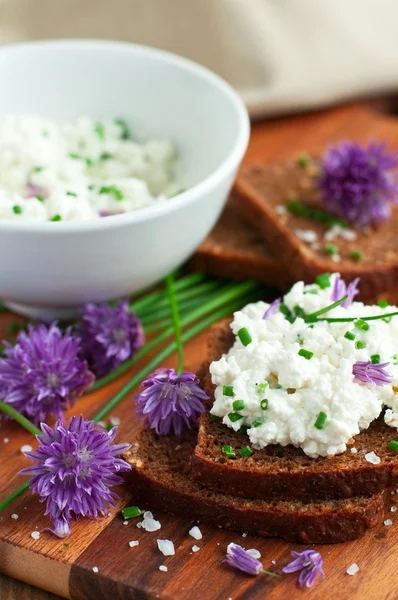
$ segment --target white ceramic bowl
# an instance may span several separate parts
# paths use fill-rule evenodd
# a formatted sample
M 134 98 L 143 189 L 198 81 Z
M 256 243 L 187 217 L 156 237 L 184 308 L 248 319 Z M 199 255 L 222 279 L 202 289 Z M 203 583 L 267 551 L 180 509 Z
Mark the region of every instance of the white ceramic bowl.
M 247 146 L 250 128 L 247 112 L 241 100 L 229 85 L 205 68 L 172 54 L 136 45 L 105 41 L 72 40 L 31 43 L 0 48 L 0 113 L 33 114 L 64 120 L 86 115 L 96 119 L 117 117 L 126 119 L 139 140 L 149 137 L 172 139 L 179 151 L 179 181 L 187 191 L 163 204 L 122 215 L 86 221 L 48 223 L 0 221 L 0 297 L 14 310 L 32 317 L 58 318 L 70 315 L 84 302 L 110 299 L 130 293 L 158 280 L 188 258 L 213 226 L 222 209 Z

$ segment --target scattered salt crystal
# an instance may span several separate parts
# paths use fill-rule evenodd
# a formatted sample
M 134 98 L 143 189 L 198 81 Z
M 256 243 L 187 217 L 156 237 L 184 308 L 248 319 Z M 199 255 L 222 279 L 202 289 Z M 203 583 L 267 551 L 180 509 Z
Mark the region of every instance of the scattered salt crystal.
M 391 506 L 390 511 L 392 512 L 396 512 L 397 510 L 397 506 Z
M 384 520 L 384 525 L 386 526 L 390 526 L 392 525 L 392 521 L 391 519 L 388 519 Z
M 169 540 L 165 540 L 159 539 L 157 541 L 158 548 L 162 553 L 165 556 L 170 556 L 175 554 L 175 550 L 173 542 Z
M 19 518 L 19 515 L 15 513 L 14 512 L 11 516 L 11 518 L 16 520 L 17 519 Z
M 256 549 L 249 549 L 248 548 L 247 553 L 250 554 L 253 558 L 258 559 L 261 557 L 261 553 Z
M 358 452 L 357 448 L 353 447 L 351 449 L 352 454 L 353 453 L 357 453 Z
M 196 545 L 195 544 L 192 548 L 192 551 L 196 553 L 197 552 L 200 550 L 200 547 Z
M 110 419 L 110 423 L 114 426 L 119 426 L 121 421 L 119 417 L 113 416 L 111 416 Z
M 31 446 L 27 444 L 25 445 L 23 445 L 20 449 L 22 453 L 29 452 L 31 452 L 33 450 L 32 446 Z
M 271 560 L 271 562 L 274 566 L 276 564 L 276 560 Z
M 333 254 L 331 257 L 331 258 L 335 263 L 339 263 L 341 260 L 341 256 L 338 254 Z
M 317 235 L 316 231 L 313 230 L 295 229 L 294 232 L 299 239 L 305 242 L 309 243 L 313 243 L 317 241 Z
M 135 525 L 139 528 L 142 528 L 142 522 L 139 522 Z
M 247 532 L 243 532 L 245 533 L 242 533 L 242 537 L 247 537 L 248 533 L 247 535 Z
M 145 518 L 153 519 L 153 515 L 151 511 L 145 511 L 143 515 L 145 520 Z
M 166 572 L 168 571 L 168 567 L 164 565 L 160 565 L 159 568 L 160 571 Z
M 319 242 L 315 242 L 311 244 L 311 248 L 314 250 L 319 250 L 321 248 L 321 244 Z
M 340 233 L 341 227 L 337 225 L 335 225 L 325 232 L 323 237 L 325 241 L 332 241 L 337 237 L 338 237 Z
M 285 214 L 286 212 L 286 207 L 282 205 L 279 205 L 275 207 L 275 212 L 280 216 Z
M 93 566 L 92 569 L 92 570 L 94 573 L 98 573 L 99 572 L 99 568 L 97 566 Z
M 132 547 L 138 546 L 139 545 L 139 541 L 137 540 L 133 540 L 129 542 L 129 546 Z
M 104 421 L 99 421 L 98 420 L 97 425 L 103 426 L 102 427 L 106 428 L 106 425 Z
M 149 532 L 153 532 L 161 528 L 161 526 L 160 522 L 156 520 L 152 517 L 152 513 L 144 513 L 144 519 L 141 523 L 140 526 Z M 151 515 L 149 516 L 145 516 L 146 515 Z M 137 526 L 139 525 L 138 523 Z
M 374 451 L 367 453 L 365 456 L 365 460 L 368 461 L 368 462 L 376 465 L 376 464 L 380 464 L 381 460 L 375 453 Z
M 5 437 L 3 440 L 3 441 L 6 445 L 9 441 L 9 438 Z
M 38 531 L 33 531 L 32 533 L 31 531 L 31 536 L 34 540 L 38 540 L 40 537 L 40 532 Z
M 195 526 L 190 529 L 189 534 L 190 535 L 195 539 L 198 540 L 202 539 L 202 534 L 200 530 L 197 526 Z
M 356 563 L 352 563 L 348 568 L 346 572 L 350 575 L 355 575 L 357 572 L 358 574 L 359 569 L 358 565 Z
M 123 520 L 123 525 L 128 525 L 129 523 L 128 519 L 127 521 L 126 519 L 124 522 Z
M 353 241 L 357 239 L 357 234 L 354 230 L 342 228 L 341 232 L 340 234 L 342 238 L 348 241 Z

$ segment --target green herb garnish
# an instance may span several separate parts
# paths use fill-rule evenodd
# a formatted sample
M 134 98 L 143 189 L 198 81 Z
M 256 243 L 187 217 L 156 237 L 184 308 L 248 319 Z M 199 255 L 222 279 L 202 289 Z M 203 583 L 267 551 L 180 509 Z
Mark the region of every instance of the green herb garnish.
M 325 273 L 318 275 L 315 279 L 315 283 L 322 289 L 326 289 L 330 287 L 331 283 L 330 279 L 331 275 L 330 273 Z
M 293 323 L 294 322 L 296 317 L 293 314 L 285 303 L 281 303 L 279 306 L 279 312 L 281 312 L 290 323 Z
M 236 422 L 241 419 L 243 418 L 243 416 L 235 412 L 234 413 L 230 413 L 228 414 L 228 418 L 229 418 L 231 422 Z
M 265 382 L 257 385 L 257 393 L 261 395 L 264 394 L 264 393 L 268 386 L 268 384 L 269 383 Z
M 32 172 L 37 173 L 39 173 L 43 171 L 44 167 L 42 166 L 36 166 L 32 168 Z
M 339 250 L 337 246 L 333 244 L 328 244 L 325 246 L 325 250 L 328 255 L 335 255 L 339 253 Z
M 51 218 L 50 221 L 54 222 L 58 222 L 62 220 L 62 219 L 61 215 L 57 214 Z
M 347 227 L 347 222 L 342 220 L 337 219 L 332 213 L 323 210 L 310 208 L 310 207 L 297 200 L 291 200 L 286 203 L 287 209 L 293 214 L 323 223 L 326 223 L 332 226 L 337 224 L 343 227 Z
M 36 195 L 36 199 L 41 202 L 44 202 L 45 198 L 42 195 L 38 194 L 40 195 Z
M 380 362 L 380 355 L 378 354 L 374 354 L 370 356 L 370 357 L 372 364 L 379 364 Z
M 77 197 L 77 194 L 73 192 L 69 191 L 66 191 L 66 195 L 69 196 L 73 197 Z
M 389 302 L 385 299 L 380 299 L 378 302 L 378 306 L 381 308 L 387 308 L 385 307 L 389 306 Z
M 392 440 L 388 443 L 388 449 L 392 450 L 396 452 L 398 452 L 398 441 Z
M 235 400 L 232 405 L 235 412 L 245 409 L 245 404 L 243 400 Z
M 244 346 L 245 346 L 249 345 L 252 341 L 252 339 L 249 332 L 248 332 L 247 328 L 241 328 L 238 332 L 237 334 L 240 340 Z
M 358 349 L 362 349 L 366 348 L 366 346 L 365 342 L 358 340 L 355 344 L 355 348 Z
M 136 506 L 131 506 L 133 507 L 129 507 L 122 509 L 122 514 L 125 520 L 138 517 L 142 514 L 142 511 Z
M 226 445 L 222 447 L 222 451 L 227 457 L 231 458 L 236 456 L 235 453 L 235 451 L 233 447 L 229 445 Z
M 260 405 L 261 409 L 265 411 L 266 410 L 268 409 L 268 399 L 263 399 L 262 401 L 261 399 Z
M 125 120 L 121 119 L 115 119 L 114 121 L 116 125 L 117 125 L 121 128 L 121 132 L 120 139 L 126 140 L 130 138 L 130 133 L 129 129 Z
M 398 365 L 398 354 L 395 354 L 392 356 L 393 362 L 394 365 Z
M 224 385 L 223 388 L 223 395 L 232 397 L 234 395 L 233 386 L 228 386 Z
M 113 155 L 111 153 L 105 152 L 100 154 L 100 160 L 108 160 L 113 158 Z
M 355 339 L 356 335 L 354 333 L 347 331 L 344 335 L 345 338 L 350 340 L 353 341 Z
M 124 195 L 121 190 L 114 185 L 110 185 L 112 186 L 102 186 L 99 191 L 100 194 L 108 194 L 113 195 L 115 199 L 119 201 L 124 199 Z
M 360 318 L 354 321 L 354 326 L 360 331 L 367 331 L 370 329 L 370 325 L 365 321 L 362 319 Z
M 101 141 L 104 141 L 105 137 L 105 132 L 103 124 L 99 123 L 98 122 L 95 126 L 95 132 L 98 137 Z
M 243 457 L 250 457 L 253 453 L 253 452 L 249 446 L 244 446 L 240 451 L 240 455 Z
M 357 250 L 352 250 L 349 255 L 352 259 L 356 260 L 360 260 L 363 256 L 363 254 L 361 251 Z
M 311 159 L 307 154 L 306 156 L 305 154 L 298 157 L 296 162 L 299 167 L 304 168 L 310 164 L 311 160 Z
M 320 430 L 324 428 L 327 418 L 327 414 L 321 411 L 318 415 L 318 416 L 314 424 L 315 427 Z
M 308 360 L 309 360 L 313 357 L 314 353 L 303 348 L 298 351 L 298 355 L 302 356 L 303 357 Z
M 14 205 L 13 208 L 13 212 L 16 214 L 21 214 L 22 212 L 22 207 L 19 205 Z
M 265 420 L 261 417 L 257 418 L 252 422 L 252 427 L 254 427 L 256 428 L 262 425 L 263 425 L 264 421 Z

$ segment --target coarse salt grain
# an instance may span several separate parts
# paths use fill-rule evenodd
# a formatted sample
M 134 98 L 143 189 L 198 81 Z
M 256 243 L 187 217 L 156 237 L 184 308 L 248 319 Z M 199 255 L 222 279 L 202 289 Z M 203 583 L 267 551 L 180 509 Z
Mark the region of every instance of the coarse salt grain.
M 276 560 L 271 560 L 271 564 L 275 565 L 276 564 Z
M 3 441 L 6 445 L 9 441 L 9 438 L 5 437 L 4 439 L 3 437 Z
M 94 573 L 98 573 L 99 572 L 99 568 L 97 566 L 93 566 L 92 569 L 92 570 Z
M 338 254 L 333 254 L 331 257 L 332 261 L 336 262 L 334 263 L 339 263 L 341 260 L 341 256 Z
M 31 452 L 33 450 L 32 446 L 31 446 L 27 444 L 25 445 L 23 445 L 20 449 L 22 453 L 29 452 Z
M 248 533 L 247 532 L 243 532 L 245 533 L 242 533 L 242 537 L 247 537 Z
M 133 540 L 129 541 L 129 547 L 134 547 L 139 545 L 139 541 L 137 540 Z
M 123 525 L 128 525 L 129 521 L 128 523 L 128 520 L 124 520 L 126 521 L 123 521 Z
M 19 515 L 15 513 L 14 512 L 11 516 L 11 518 L 16 520 L 17 519 L 19 518 Z
M 319 242 L 315 242 L 311 244 L 311 248 L 314 250 L 319 250 L 321 248 L 321 244 Z
M 285 214 L 286 212 L 286 207 L 282 205 L 279 205 L 275 207 L 275 212 L 280 216 Z
M 119 426 L 121 421 L 119 417 L 113 416 L 111 416 L 110 419 L 110 423 L 114 426 Z
M 173 542 L 169 540 L 165 540 L 159 539 L 157 541 L 158 548 L 163 555 L 166 556 L 170 556 L 175 554 L 175 550 Z
M 34 540 L 38 540 L 40 537 L 40 532 L 38 531 L 33 531 L 32 533 L 31 531 L 31 536 Z
M 392 525 L 392 521 L 391 519 L 388 519 L 384 520 L 384 525 L 386 526 L 390 526 Z
M 396 512 L 397 510 L 397 506 L 391 506 L 390 511 L 392 512 Z
M 351 449 L 352 454 L 353 453 L 357 453 L 358 452 L 357 448 L 353 447 Z
M 197 552 L 200 550 L 200 547 L 196 545 L 192 546 L 192 551 L 196 553 Z
M 97 424 L 98 425 L 103 427 L 106 428 L 106 425 L 104 421 L 98 421 Z
M 294 232 L 299 239 L 305 242 L 309 243 L 313 243 L 317 241 L 318 237 L 316 231 L 313 230 L 295 229 Z
M 365 456 L 365 460 L 372 464 L 380 464 L 381 460 L 380 457 L 375 454 L 373 451 L 368 453 Z
M 195 539 L 198 540 L 202 539 L 202 534 L 200 530 L 197 526 L 195 526 L 190 529 L 189 534 L 191 536 Z
M 168 571 L 168 567 L 164 565 L 160 565 L 159 568 L 160 571 L 166 572 Z
M 348 568 L 346 572 L 350 575 L 355 575 L 357 572 L 358 574 L 359 569 L 358 565 L 356 563 L 352 563 Z
M 137 524 L 137 528 L 139 526 L 146 530 L 148 532 L 153 532 L 158 530 L 162 527 L 161 526 L 160 522 L 156 520 L 151 516 L 149 516 L 145 517 L 146 513 L 144 513 L 144 518 L 145 516 L 144 520 L 139 524 Z
M 249 549 L 248 548 L 247 553 L 250 554 L 253 558 L 258 559 L 261 557 L 261 553 L 256 549 Z

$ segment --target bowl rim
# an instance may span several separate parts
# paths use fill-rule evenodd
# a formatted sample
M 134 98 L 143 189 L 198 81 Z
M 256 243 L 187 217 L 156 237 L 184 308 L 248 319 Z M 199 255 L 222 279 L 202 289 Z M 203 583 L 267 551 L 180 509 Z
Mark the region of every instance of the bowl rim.
M 29 42 L 8 44 L 0 47 L 0 60 L 9 53 L 23 53 L 35 48 L 51 49 L 55 47 L 99 48 L 106 46 L 117 51 L 130 51 L 155 58 L 159 60 L 172 63 L 197 75 L 217 88 L 228 98 L 235 110 L 237 118 L 237 136 L 235 144 L 227 155 L 219 164 L 215 170 L 198 183 L 175 197 L 171 201 L 129 212 L 118 215 L 112 215 L 105 218 L 95 218 L 88 220 L 69 221 L 53 223 L 48 221 L 42 222 L 30 221 L 0 220 L 0 230 L 12 232 L 23 231 L 46 233 L 69 233 L 108 229 L 134 223 L 151 220 L 173 212 L 196 201 L 201 196 L 209 192 L 216 184 L 230 173 L 241 161 L 248 145 L 250 133 L 250 121 L 247 109 L 242 99 L 230 84 L 211 70 L 191 60 L 170 52 L 144 45 L 127 42 L 96 39 L 71 39 L 57 40 L 42 40 Z

